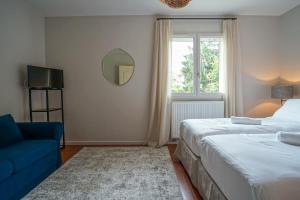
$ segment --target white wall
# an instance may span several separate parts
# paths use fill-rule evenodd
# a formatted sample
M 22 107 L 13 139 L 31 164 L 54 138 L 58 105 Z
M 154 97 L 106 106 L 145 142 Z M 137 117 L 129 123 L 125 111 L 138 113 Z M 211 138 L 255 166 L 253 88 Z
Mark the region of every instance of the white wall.
M 222 32 L 222 22 L 219 20 L 174 20 L 173 23 L 173 33 L 175 34 L 202 33 L 216 33 L 221 34 Z
M 64 69 L 65 87 L 65 102 L 66 138 L 69 143 L 104 144 L 142 144 L 145 138 L 148 120 L 148 113 L 152 56 L 154 19 L 150 16 L 122 16 L 120 17 L 73 17 L 51 18 L 46 18 L 46 61 L 48 65 L 59 65 Z M 117 87 L 109 82 L 103 77 L 101 69 L 101 60 L 108 52 L 115 48 L 121 48 L 125 50 L 132 56 L 135 61 L 136 67 L 132 78 L 129 83 L 121 87 Z
M 38 11 L 22 0 L 0 1 L 0 91 L 1 95 L 0 104 L 0 114 L 11 113 L 19 120 L 27 119 L 28 98 L 23 86 L 26 64 L 45 65 L 45 40 L 47 64 L 51 66 L 60 65 L 65 71 L 65 102 L 66 132 L 67 140 L 73 142 L 80 141 L 101 143 L 128 144 L 140 143 L 144 140 L 147 127 L 152 55 L 154 18 L 150 16 L 90 17 L 74 17 L 46 18 L 46 39 L 44 19 Z M 243 73 L 244 101 L 246 114 L 250 116 L 269 116 L 279 106 L 278 101 L 270 99 L 270 85 L 275 83 L 279 77 L 291 82 L 300 82 L 299 54 L 300 50 L 300 6 L 280 17 L 239 16 Z M 132 55 L 136 63 L 136 69 L 132 80 L 123 87 L 112 86 L 101 74 L 101 60 L 105 54 L 114 48 L 122 48 Z M 191 27 L 191 31 L 203 31 L 195 25 L 187 27 L 182 21 L 177 24 L 175 32 L 181 32 Z M 200 25 L 214 31 L 221 27 L 220 23 L 212 24 Z
M 10 113 L 18 120 L 23 120 L 27 119 L 28 112 L 27 111 L 28 106 L 27 99 L 28 98 L 23 86 L 26 69 L 26 64 L 45 65 L 45 41 L 44 18 L 33 8 L 25 1 L 21 0 L 10 0 L 8 1 L 0 1 L 0 26 L 1 24 L 0 33 L 0 92 L 1 96 L 0 101 L 0 115 Z
M 279 75 L 279 17 L 251 16 L 239 16 L 238 18 L 240 26 L 240 33 L 241 51 L 243 74 L 242 78 L 243 80 L 243 86 L 244 108 L 246 115 L 256 117 L 270 116 L 279 107 L 279 102 L 270 99 L 271 85 L 275 83 Z M 222 33 L 222 25 L 221 21 L 209 20 L 179 20 L 174 22 L 174 34 L 183 33 Z
M 280 51 L 279 53 L 280 46 L 279 39 L 280 41 L 279 26 L 279 17 L 241 16 L 239 17 L 240 27 L 240 34 L 243 74 L 243 91 L 245 114 L 254 117 L 263 117 L 272 115 L 275 110 L 279 107 L 279 101 L 271 99 L 271 85 L 277 82 L 280 75 Z
M 292 10 L 280 17 L 281 44 L 281 53 L 282 57 L 281 68 L 281 77 L 284 82 L 288 82 L 297 85 L 296 90 L 296 95 L 299 96 L 300 94 L 300 37 L 300 5 Z
M 65 77 L 65 105 L 66 133 L 67 141 L 72 143 L 101 144 L 135 144 L 143 142 L 147 129 L 150 85 L 152 56 L 154 19 L 150 16 L 122 16 L 118 17 L 59 17 L 46 19 L 46 57 L 47 65 L 59 65 L 64 69 Z M 270 83 L 279 76 L 278 59 L 279 36 L 278 31 L 278 17 L 264 17 L 242 16 L 240 20 L 243 73 L 245 110 L 248 116 L 270 116 L 278 106 L 278 102 L 270 100 Z M 116 87 L 104 79 L 101 72 L 101 61 L 105 54 L 114 48 L 121 48 L 129 52 L 137 63 L 134 75 L 130 82 L 123 87 Z M 221 30 L 221 25 L 218 21 L 215 25 L 209 24 L 211 30 Z M 175 32 L 182 32 L 185 26 L 179 23 L 175 27 Z

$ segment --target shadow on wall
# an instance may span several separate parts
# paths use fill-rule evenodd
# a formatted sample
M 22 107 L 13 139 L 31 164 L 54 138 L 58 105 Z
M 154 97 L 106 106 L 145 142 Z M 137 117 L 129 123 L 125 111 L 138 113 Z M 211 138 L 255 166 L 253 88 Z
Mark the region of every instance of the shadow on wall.
M 299 76 L 299 80 L 285 78 L 281 78 L 280 81 L 280 83 L 285 84 L 293 85 L 294 87 L 294 98 L 300 98 L 300 78 Z
M 272 99 L 267 99 L 258 103 L 251 109 L 246 113 L 247 116 L 256 117 L 268 117 L 273 115 L 275 111 L 281 107 L 280 102 L 280 100 Z
M 244 76 L 244 95 L 245 115 L 251 117 L 267 117 L 273 115 L 273 114 L 280 106 L 280 101 L 275 99 L 271 99 L 271 88 L 272 86 L 277 84 L 280 80 L 279 76 L 273 77 L 275 76 L 256 77 L 252 75 L 246 74 Z
M 294 98 L 300 98 L 300 82 L 298 82 L 297 85 L 294 86 L 294 96 L 295 94 Z
M 271 94 L 271 86 L 279 84 L 283 84 L 294 85 L 294 98 L 300 98 L 300 79 L 299 81 L 295 80 L 289 80 L 279 77 L 272 79 L 260 79 L 253 77 L 249 77 L 252 78 L 252 82 L 255 82 L 257 88 L 258 87 L 259 87 L 261 91 L 265 91 L 265 95 L 264 93 L 265 98 L 264 99 L 262 95 L 255 96 L 256 98 L 260 98 L 260 100 L 255 102 L 253 100 L 253 104 L 249 104 L 247 109 L 246 112 L 246 116 L 257 117 L 265 117 L 272 116 L 275 111 L 281 107 L 280 100 L 278 99 L 274 99 L 270 98 Z
M 22 105 L 23 109 L 22 114 L 23 112 L 22 117 L 24 121 L 28 121 L 29 119 L 28 99 L 27 81 L 27 65 L 25 64 L 21 64 L 18 69 L 18 73 L 19 79 L 18 77 L 20 87 L 22 91 Z

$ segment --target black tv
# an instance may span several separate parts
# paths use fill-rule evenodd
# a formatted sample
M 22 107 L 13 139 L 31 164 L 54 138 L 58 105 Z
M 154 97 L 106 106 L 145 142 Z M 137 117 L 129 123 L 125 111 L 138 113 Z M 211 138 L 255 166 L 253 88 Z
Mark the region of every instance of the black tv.
M 36 66 L 28 65 L 27 68 L 27 73 L 28 77 L 27 78 L 28 82 L 28 86 L 29 88 L 52 89 L 60 89 L 64 88 L 63 74 L 63 70 L 57 69 L 40 67 Z

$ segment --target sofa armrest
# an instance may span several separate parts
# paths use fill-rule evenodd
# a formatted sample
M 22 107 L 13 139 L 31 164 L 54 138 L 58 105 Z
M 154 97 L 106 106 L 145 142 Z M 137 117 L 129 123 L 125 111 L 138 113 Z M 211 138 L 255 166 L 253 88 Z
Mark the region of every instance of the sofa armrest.
M 13 174 L 13 167 L 12 163 L 7 160 L 0 160 L 0 183 L 7 178 Z
M 52 139 L 58 141 L 56 142 L 60 142 L 61 137 L 63 133 L 63 124 L 59 122 L 34 122 L 30 123 L 17 123 L 18 126 L 21 131 L 22 134 L 25 139 Z

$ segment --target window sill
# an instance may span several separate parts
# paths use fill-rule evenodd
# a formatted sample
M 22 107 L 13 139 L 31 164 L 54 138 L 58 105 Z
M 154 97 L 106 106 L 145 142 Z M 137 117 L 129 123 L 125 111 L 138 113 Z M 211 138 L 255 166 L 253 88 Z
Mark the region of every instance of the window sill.
M 210 93 L 212 94 L 207 93 L 205 94 L 201 94 L 196 96 L 194 95 L 173 95 L 171 98 L 172 101 L 223 101 L 223 94 L 221 93 Z

